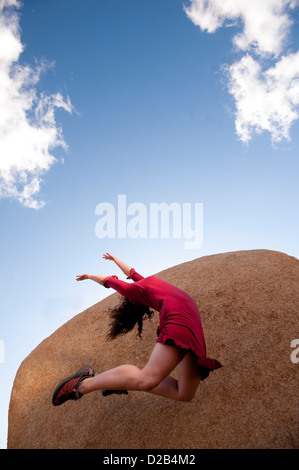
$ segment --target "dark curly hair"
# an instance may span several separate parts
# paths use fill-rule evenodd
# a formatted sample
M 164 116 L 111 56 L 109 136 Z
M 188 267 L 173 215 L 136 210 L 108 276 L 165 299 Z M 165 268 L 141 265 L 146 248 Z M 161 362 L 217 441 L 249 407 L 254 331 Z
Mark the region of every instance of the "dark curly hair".
M 106 336 L 108 340 L 113 340 L 119 335 L 124 335 L 133 329 L 136 324 L 138 324 L 138 330 L 137 334 L 141 339 L 141 335 L 143 326 L 143 320 L 146 315 L 150 319 L 154 313 L 147 306 L 141 305 L 135 305 L 130 302 L 128 298 L 122 297 L 120 304 L 116 307 L 109 309 L 109 315 L 111 319 L 108 332 Z

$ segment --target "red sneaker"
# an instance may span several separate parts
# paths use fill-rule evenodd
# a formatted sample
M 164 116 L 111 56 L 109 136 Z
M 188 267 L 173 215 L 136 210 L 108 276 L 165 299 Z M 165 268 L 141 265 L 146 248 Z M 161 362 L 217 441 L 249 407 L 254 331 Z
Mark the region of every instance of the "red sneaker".
M 93 369 L 89 366 L 85 366 L 81 368 L 75 373 L 75 375 L 94 376 L 95 374 Z
M 78 388 L 79 390 L 79 384 L 85 379 L 89 377 L 94 376 L 94 370 L 88 366 L 86 366 L 78 370 L 76 374 L 70 377 L 66 378 L 58 384 L 53 394 L 52 403 L 54 406 L 58 406 L 69 400 L 76 400 L 80 399 L 83 395 L 79 393 Z

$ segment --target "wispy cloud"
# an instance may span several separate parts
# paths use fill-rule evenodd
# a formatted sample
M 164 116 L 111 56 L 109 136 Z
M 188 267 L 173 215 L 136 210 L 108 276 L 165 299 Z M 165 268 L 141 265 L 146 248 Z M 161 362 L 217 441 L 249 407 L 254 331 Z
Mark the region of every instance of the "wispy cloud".
M 235 101 L 236 106 L 235 119 L 236 132 L 240 140 L 247 144 L 251 139 L 253 132 L 269 131 L 273 144 L 277 143 L 284 139 L 290 140 L 290 130 L 293 123 L 298 119 L 299 89 L 299 52 L 290 52 L 290 33 L 293 22 L 291 18 L 291 11 L 299 4 L 299 0 L 191 0 L 189 6 L 185 8 L 186 13 L 192 22 L 209 33 L 214 33 L 220 26 L 234 26 L 239 30 L 233 38 L 234 52 L 244 54 L 241 59 L 222 68 L 226 71 L 228 89 Z
M 64 99 L 60 93 L 50 95 L 44 92 L 38 94 L 36 86 L 40 78 L 40 74 L 54 65 L 45 61 L 34 65 L 20 65 L 18 61 L 24 47 L 21 42 L 18 9 L 20 5 L 19 0 L 0 0 L 0 197 L 12 198 L 17 200 L 26 207 L 37 209 L 43 207 L 45 203 L 38 198 L 43 176 L 49 170 L 56 160 L 51 151 L 57 147 L 67 147 L 62 134 L 62 130 L 55 122 L 55 109 L 62 108 L 68 112 L 72 112 L 72 105 L 69 98 Z

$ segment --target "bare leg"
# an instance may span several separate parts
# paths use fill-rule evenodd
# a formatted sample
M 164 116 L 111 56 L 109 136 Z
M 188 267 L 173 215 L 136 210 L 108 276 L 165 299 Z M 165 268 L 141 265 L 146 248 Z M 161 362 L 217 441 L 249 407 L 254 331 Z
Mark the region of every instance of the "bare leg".
M 132 365 L 122 365 L 115 368 L 106 371 L 91 378 L 86 379 L 80 384 L 79 389 L 79 394 L 84 394 L 89 393 L 96 390 L 106 389 L 111 390 L 138 390 L 138 386 L 140 375 L 141 370 L 137 367 Z
M 144 369 L 140 369 L 132 365 L 123 365 L 104 372 L 92 378 L 85 379 L 79 386 L 79 393 L 84 394 L 97 390 L 103 389 L 114 390 L 128 390 L 151 391 L 167 377 L 180 362 L 184 356 L 184 352 L 173 346 L 157 343 L 154 348 L 150 358 Z M 164 383 L 162 395 L 170 398 L 174 398 L 177 387 L 173 380 L 168 380 Z
M 180 401 L 184 401 L 188 402 L 192 400 L 199 385 L 201 378 L 196 361 L 194 357 L 191 353 L 187 353 L 180 363 L 178 365 L 178 380 L 171 377 L 167 377 L 159 384 L 156 387 L 149 391 L 151 393 L 170 398 Z
M 172 346 L 157 343 L 154 349 L 149 361 L 145 367 L 141 369 L 131 365 L 123 365 L 107 371 L 92 378 L 84 380 L 80 385 L 79 392 L 83 394 L 99 389 L 122 390 L 137 390 L 145 391 L 168 398 L 179 401 L 191 401 L 195 394 L 201 379 L 197 365 L 194 357 L 189 353 L 184 356 L 183 352 Z M 177 365 L 178 369 L 178 381 L 169 375 Z

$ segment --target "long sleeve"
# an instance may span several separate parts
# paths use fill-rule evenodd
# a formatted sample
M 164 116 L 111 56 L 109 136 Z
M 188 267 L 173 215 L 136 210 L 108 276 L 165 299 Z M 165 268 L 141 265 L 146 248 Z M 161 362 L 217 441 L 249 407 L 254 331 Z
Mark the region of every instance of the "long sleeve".
M 108 288 L 112 288 L 125 297 L 127 297 L 130 295 L 131 291 L 132 284 L 126 282 L 118 279 L 119 278 L 115 275 L 111 275 L 113 276 L 107 276 L 104 280 L 104 284 L 103 282 L 104 287 Z
M 134 268 L 131 268 L 130 270 L 129 277 L 128 275 L 127 279 L 131 279 L 135 282 L 137 282 L 143 279 L 144 279 L 144 277 L 138 273 L 136 272 Z
M 120 280 L 119 280 L 117 276 L 107 276 L 104 280 L 103 285 L 107 288 L 112 288 L 116 291 L 122 296 L 128 299 L 132 303 L 136 305 L 148 305 L 147 299 L 144 295 L 139 287 L 137 282 L 135 283 L 130 283 Z

